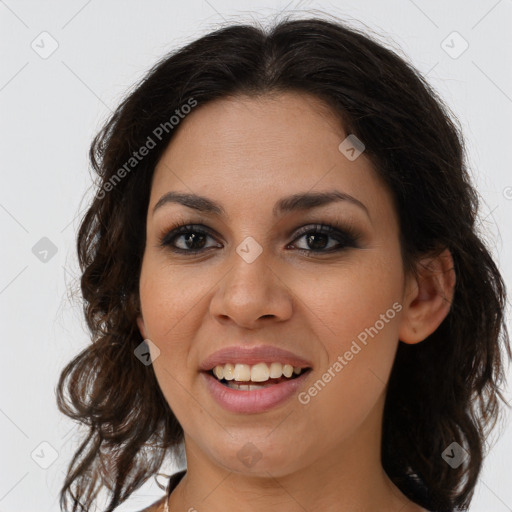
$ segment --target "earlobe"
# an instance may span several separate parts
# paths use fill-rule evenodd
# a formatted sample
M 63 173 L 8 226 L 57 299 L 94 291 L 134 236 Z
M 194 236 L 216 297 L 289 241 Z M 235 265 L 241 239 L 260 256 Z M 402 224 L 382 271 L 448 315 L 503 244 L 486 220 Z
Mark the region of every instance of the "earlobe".
M 400 322 L 399 340 L 409 344 L 414 344 L 422 341 L 436 330 L 449 313 L 455 290 L 456 279 L 452 256 L 449 250 L 445 249 L 441 254 L 421 259 L 417 265 L 417 275 L 409 276 L 403 303 L 404 307 Z

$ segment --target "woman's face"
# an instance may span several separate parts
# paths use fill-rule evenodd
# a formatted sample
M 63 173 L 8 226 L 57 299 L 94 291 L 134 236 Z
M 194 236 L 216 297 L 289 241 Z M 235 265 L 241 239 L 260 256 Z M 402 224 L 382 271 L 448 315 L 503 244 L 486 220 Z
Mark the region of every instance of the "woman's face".
M 156 376 L 169 405 L 184 429 L 187 453 L 203 463 L 241 473 L 282 476 L 314 464 L 334 464 L 342 454 L 346 461 L 379 457 L 381 421 L 385 390 L 399 340 L 405 287 L 400 249 L 398 222 L 390 194 L 376 174 L 364 152 L 358 158 L 345 139 L 347 135 L 318 99 L 304 94 L 288 93 L 272 97 L 223 99 L 196 108 L 185 119 L 155 169 L 147 218 L 147 238 L 140 280 L 141 316 L 138 320 L 139 329 L 160 351 L 153 363 Z M 282 349 L 296 355 L 295 365 L 310 367 L 296 382 L 288 378 L 263 390 L 243 391 L 231 389 L 201 369 L 215 351 L 233 347 Z M 216 361 L 231 364 L 294 362 L 279 354 L 244 359 L 235 352 Z M 195 199 L 195 207 L 170 200 L 154 207 L 169 192 L 202 196 L 210 203 Z M 291 195 L 331 193 L 331 201 L 290 200 Z M 223 371 L 239 380 L 247 369 L 226 367 Z M 175 224 L 195 225 L 174 236 L 167 236 Z

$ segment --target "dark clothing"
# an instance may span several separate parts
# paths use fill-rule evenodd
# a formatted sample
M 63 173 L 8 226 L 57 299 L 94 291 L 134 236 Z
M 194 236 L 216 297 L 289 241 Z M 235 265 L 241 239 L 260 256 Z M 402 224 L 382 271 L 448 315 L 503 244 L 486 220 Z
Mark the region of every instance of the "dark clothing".
M 167 487 L 166 495 L 158 500 L 148 507 L 140 512 L 154 512 L 158 510 L 162 507 L 166 500 L 172 492 L 177 486 L 186 472 L 186 469 L 174 474 L 170 477 Z

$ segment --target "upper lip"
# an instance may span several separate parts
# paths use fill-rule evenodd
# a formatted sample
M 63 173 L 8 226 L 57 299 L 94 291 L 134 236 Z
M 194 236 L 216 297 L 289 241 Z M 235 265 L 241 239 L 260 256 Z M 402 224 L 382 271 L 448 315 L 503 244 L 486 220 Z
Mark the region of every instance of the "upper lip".
M 236 364 L 244 364 L 253 365 L 262 362 L 268 363 L 279 362 L 282 364 L 289 364 L 295 367 L 308 368 L 312 366 L 310 362 L 299 356 L 289 351 L 274 346 L 263 345 L 255 347 L 237 346 L 232 346 L 224 348 L 213 353 L 200 363 L 200 370 L 205 371 L 210 371 L 216 366 L 229 363 Z

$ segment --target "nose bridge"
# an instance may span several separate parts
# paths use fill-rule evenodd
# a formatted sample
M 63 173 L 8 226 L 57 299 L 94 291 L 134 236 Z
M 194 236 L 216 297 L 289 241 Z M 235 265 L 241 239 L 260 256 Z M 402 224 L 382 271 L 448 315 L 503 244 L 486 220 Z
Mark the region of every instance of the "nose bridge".
M 291 300 L 286 286 L 284 286 L 276 271 L 272 266 L 273 259 L 269 248 L 262 246 L 253 236 L 246 236 L 235 248 L 230 256 L 230 269 L 222 281 L 212 300 L 211 313 L 217 316 L 229 317 L 237 323 L 249 325 L 263 316 L 273 316 L 283 319 L 291 313 Z
M 262 296 L 267 294 L 269 286 L 272 288 L 275 275 L 272 271 L 271 266 L 270 248 L 262 246 L 253 236 L 246 236 L 235 248 L 232 255 L 230 255 L 232 267 L 227 277 L 226 287 L 230 289 L 232 294 L 234 293 L 240 295 L 240 299 L 247 301 L 249 297 L 255 300 L 259 300 L 263 298 Z

